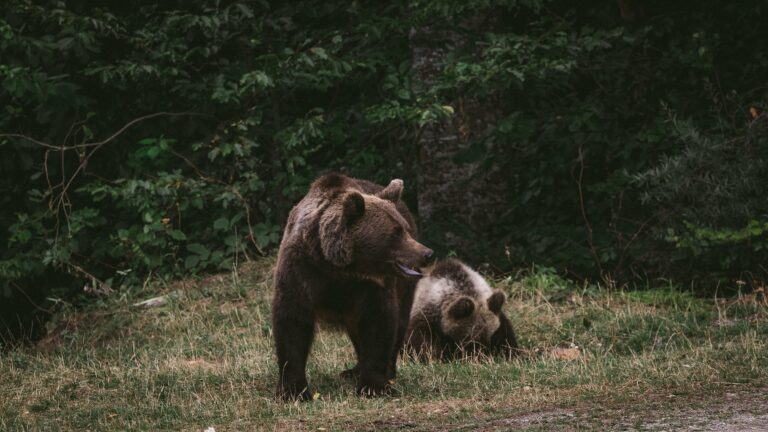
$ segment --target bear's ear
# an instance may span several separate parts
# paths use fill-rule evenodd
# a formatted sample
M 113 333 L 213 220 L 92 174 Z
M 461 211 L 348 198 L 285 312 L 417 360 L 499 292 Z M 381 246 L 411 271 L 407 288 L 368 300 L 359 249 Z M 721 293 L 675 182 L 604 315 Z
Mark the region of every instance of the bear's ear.
M 395 179 L 390 182 L 388 186 L 375 194 L 378 197 L 396 203 L 400 198 L 402 193 L 403 187 L 403 181 L 400 179 Z
M 503 292 L 499 290 L 495 290 L 491 296 L 487 300 L 489 310 L 495 314 L 499 314 L 505 301 L 505 296 Z
M 365 201 L 361 194 L 357 192 L 351 192 L 344 197 L 342 206 L 343 208 L 343 214 L 344 222 L 349 225 L 361 217 L 365 211 Z
M 474 309 L 474 303 L 469 297 L 463 296 L 453 302 L 450 306 L 448 310 L 448 314 L 451 318 L 455 319 L 459 319 L 464 318 L 469 316 L 473 313 Z
M 320 218 L 319 229 L 320 245 L 324 256 L 333 266 L 344 267 L 351 264 L 354 244 L 348 227 L 363 215 L 365 210 L 365 203 L 361 193 L 351 192 L 343 195 L 338 202 L 328 207 Z

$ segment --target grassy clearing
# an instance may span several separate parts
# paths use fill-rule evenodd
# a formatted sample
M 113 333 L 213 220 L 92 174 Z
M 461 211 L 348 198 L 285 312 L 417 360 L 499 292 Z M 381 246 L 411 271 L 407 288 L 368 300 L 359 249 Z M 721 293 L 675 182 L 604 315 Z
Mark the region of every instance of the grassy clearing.
M 401 364 L 397 384 L 401 398 L 362 399 L 353 394 L 353 384 L 339 377 L 339 372 L 354 363 L 353 350 L 343 335 L 321 330 L 310 359 L 309 380 L 320 399 L 312 403 L 284 404 L 272 400 L 275 372 L 268 304 L 271 297 L 270 259 L 244 265 L 238 272 L 197 281 L 186 280 L 170 285 L 156 284 L 109 298 L 82 311 L 64 309 L 56 318 L 54 330 L 34 347 L 19 348 L 0 354 L 0 430 L 201 430 L 212 425 L 217 430 L 344 430 L 357 429 L 451 430 L 546 429 L 575 429 L 613 427 L 653 428 L 648 419 L 681 407 L 713 412 L 711 406 L 729 394 L 745 400 L 737 405 L 757 414 L 768 414 L 768 401 L 760 390 L 768 385 L 768 305 L 760 293 L 725 300 L 703 299 L 670 287 L 632 292 L 611 291 L 591 286 L 576 287 L 548 273 L 494 281 L 509 296 L 508 311 L 528 356 L 511 362 L 493 359 L 425 365 L 406 360 Z M 576 361 L 562 361 L 546 354 L 546 350 L 566 341 L 582 346 L 582 355 Z M 150 309 L 133 306 L 135 302 L 161 294 L 169 294 L 170 302 Z

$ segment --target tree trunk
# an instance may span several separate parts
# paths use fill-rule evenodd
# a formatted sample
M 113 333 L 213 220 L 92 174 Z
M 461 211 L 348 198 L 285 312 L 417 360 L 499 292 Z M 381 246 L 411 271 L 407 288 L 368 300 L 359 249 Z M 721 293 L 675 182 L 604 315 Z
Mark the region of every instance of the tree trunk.
M 501 113 L 492 97 L 480 100 L 459 94 L 448 104 L 455 110 L 451 118 L 434 122 L 425 126 L 420 135 L 417 144 L 419 149 L 418 172 L 418 207 L 420 223 L 426 238 L 437 246 L 453 250 L 466 259 L 477 260 L 481 258 L 475 255 L 481 245 L 487 248 L 482 252 L 493 252 L 486 247 L 502 251 L 504 245 L 492 242 L 493 225 L 497 218 L 504 210 L 503 196 L 505 177 L 494 164 L 488 164 L 482 157 L 477 163 L 456 160 L 474 143 L 485 149 L 482 143 L 501 118 Z M 434 84 L 442 70 L 446 56 L 454 50 L 467 49 L 470 42 L 463 35 L 472 32 L 458 32 L 423 27 L 411 30 L 412 59 L 418 81 L 417 92 L 424 91 Z M 463 26 L 474 29 L 474 33 L 481 32 L 488 24 L 488 20 L 474 18 L 464 21 Z

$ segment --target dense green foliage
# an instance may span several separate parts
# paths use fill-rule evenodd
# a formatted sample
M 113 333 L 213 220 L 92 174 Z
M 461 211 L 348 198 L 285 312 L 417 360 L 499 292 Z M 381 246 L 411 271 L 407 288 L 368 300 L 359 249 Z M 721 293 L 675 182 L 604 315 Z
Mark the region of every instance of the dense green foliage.
M 13 1 L 4 8 L 0 50 L 3 110 L 0 130 L 27 135 L 56 147 L 49 147 L 18 137 L 3 138 L 2 182 L 0 243 L 5 246 L 0 265 L 0 279 L 16 281 L 54 268 L 89 280 L 93 276 L 110 285 L 139 281 L 149 272 L 173 275 L 231 266 L 242 253 L 257 253 L 275 246 L 288 209 L 320 170 L 347 167 L 356 174 L 377 179 L 414 168 L 398 162 L 407 152 L 396 143 L 403 130 L 391 127 L 394 121 L 369 121 L 365 114 L 376 104 L 396 96 L 400 64 L 408 55 L 406 27 L 396 21 L 403 7 L 387 6 L 356 7 L 341 3 L 307 2 L 282 6 L 258 2 L 157 2 L 106 4 L 93 9 L 90 2 L 41 2 Z M 171 113 L 139 121 L 112 140 L 106 139 L 132 120 L 158 112 Z
M 487 236 L 500 242 L 477 249 L 499 251 L 499 243 L 510 247 L 513 265 L 535 262 L 585 276 L 669 275 L 679 277 L 764 276 L 768 230 L 766 115 L 768 56 L 766 7 L 758 3 L 702 1 L 675 2 L 645 1 L 634 22 L 623 21 L 616 3 L 543 0 L 368 2 L 306 1 L 225 1 L 105 2 L 7 0 L 0 15 L 0 149 L 0 298 L 52 287 L 70 288 L 74 279 L 94 290 L 140 282 L 148 274 L 174 276 L 228 267 L 248 254 L 264 253 L 276 246 L 286 213 L 316 175 L 332 168 L 380 182 L 395 176 L 406 179 L 409 203 L 414 207 L 419 127 L 458 112 L 458 101 L 466 96 L 499 105 L 506 118 L 457 159 L 497 164 L 510 174 L 506 216 Z M 418 84 L 411 66 L 409 30 L 424 25 L 458 31 L 469 43 L 448 52 L 437 81 L 427 88 Z M 474 256 L 499 260 L 498 251 Z M 469 18 L 482 24 L 462 28 Z
M 508 246 L 515 264 L 534 261 L 584 276 L 604 273 L 624 280 L 631 275 L 666 275 L 686 279 L 702 277 L 710 281 L 747 272 L 764 279 L 768 214 L 766 166 L 768 155 L 768 131 L 766 73 L 768 69 L 768 45 L 758 42 L 768 37 L 765 7 L 744 2 L 629 2 L 646 12 L 633 23 L 623 23 L 615 3 L 507 2 L 493 14 L 484 7 L 435 7 L 435 13 L 451 18 L 475 14 L 487 18 L 482 24 L 472 26 L 486 31 L 468 32 L 467 52 L 454 52 L 434 92 L 444 102 L 461 97 L 484 98 L 501 107 L 505 117 L 485 140 L 478 140 L 461 158 L 499 165 L 508 175 L 507 215 L 495 225 L 495 232 L 478 234 Z

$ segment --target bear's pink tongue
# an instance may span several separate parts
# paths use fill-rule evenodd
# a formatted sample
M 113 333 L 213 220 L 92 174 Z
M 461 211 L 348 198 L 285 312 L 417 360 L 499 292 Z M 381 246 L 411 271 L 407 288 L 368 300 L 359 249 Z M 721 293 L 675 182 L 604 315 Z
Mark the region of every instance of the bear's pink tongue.
M 422 276 L 422 274 L 400 263 L 397 263 L 397 265 L 402 272 L 407 275 L 414 276 Z

